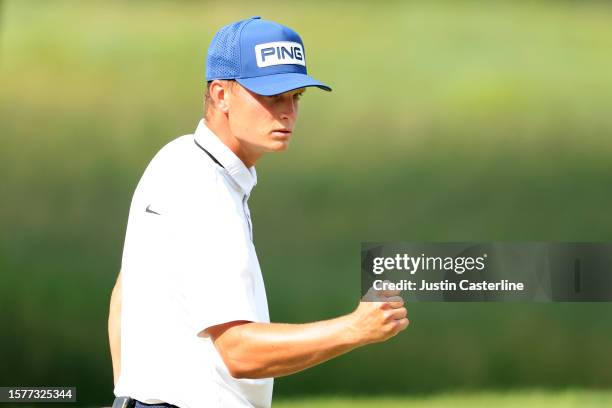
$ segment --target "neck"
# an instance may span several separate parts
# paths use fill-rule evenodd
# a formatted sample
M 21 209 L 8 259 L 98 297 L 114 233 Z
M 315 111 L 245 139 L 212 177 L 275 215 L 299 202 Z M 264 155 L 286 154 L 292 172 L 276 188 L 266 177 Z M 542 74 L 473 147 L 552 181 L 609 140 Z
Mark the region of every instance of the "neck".
M 263 154 L 251 150 L 232 133 L 227 120 L 223 120 L 213 117 L 208 119 L 205 118 L 205 122 L 208 128 L 244 163 L 247 168 L 254 166 L 257 161 Z

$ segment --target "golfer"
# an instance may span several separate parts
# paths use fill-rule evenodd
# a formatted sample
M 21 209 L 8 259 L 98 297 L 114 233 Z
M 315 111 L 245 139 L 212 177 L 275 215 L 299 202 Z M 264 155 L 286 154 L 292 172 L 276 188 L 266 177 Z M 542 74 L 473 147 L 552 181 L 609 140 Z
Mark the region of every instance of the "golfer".
M 129 397 L 136 407 L 154 406 L 190 408 L 219 407 L 271 407 L 273 378 L 295 373 L 367 344 L 386 340 L 408 326 L 407 312 L 397 292 L 378 293 L 374 302 L 361 302 L 352 313 L 329 320 L 303 324 L 270 323 L 264 283 L 254 245 L 248 200 L 257 179 L 254 165 L 267 153 L 285 151 L 293 135 L 300 98 L 308 87 L 332 90 L 307 74 L 307 56 L 300 36 L 289 27 L 255 17 L 220 28 L 208 50 L 204 115 L 193 134 L 180 137 L 165 145 L 150 162 L 137 186 L 131 204 L 120 273 L 112 293 L 109 317 L 109 335 L 115 383 L 115 395 Z

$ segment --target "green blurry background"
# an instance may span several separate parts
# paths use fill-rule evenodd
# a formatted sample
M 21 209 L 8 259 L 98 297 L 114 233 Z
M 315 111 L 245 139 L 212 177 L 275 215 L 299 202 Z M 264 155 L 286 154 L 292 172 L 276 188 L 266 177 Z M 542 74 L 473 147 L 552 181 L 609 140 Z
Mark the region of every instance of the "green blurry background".
M 272 320 L 303 323 L 352 311 L 359 299 L 361 241 L 538 240 L 571 241 L 612 241 L 612 165 L 612 5 L 602 2 L 294 2 L 46 1 L 4 0 L 0 14 L 0 333 L 0 385 L 76 385 L 82 405 L 108 404 L 112 397 L 112 377 L 106 330 L 108 301 L 119 267 L 131 195 L 148 161 L 168 140 L 192 132 L 201 116 L 205 55 L 214 31 L 229 22 L 256 14 L 292 26 L 302 35 L 308 52 L 309 72 L 335 88 L 331 94 L 309 89 L 303 100 L 298 128 L 289 152 L 264 158 L 257 167 L 259 182 L 250 201 L 259 256 L 266 281 Z M 275 396 L 392 394 L 409 396 L 458 391 L 612 387 L 610 304 L 432 304 L 408 305 L 412 324 L 406 332 L 388 342 L 361 349 L 299 374 L 276 380 Z

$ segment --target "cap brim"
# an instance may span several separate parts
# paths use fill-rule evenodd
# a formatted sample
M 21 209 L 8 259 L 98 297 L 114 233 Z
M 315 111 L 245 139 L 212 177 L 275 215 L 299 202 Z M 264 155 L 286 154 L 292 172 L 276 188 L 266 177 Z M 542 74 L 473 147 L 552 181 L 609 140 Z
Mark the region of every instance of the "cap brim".
M 326 91 L 333 90 L 328 86 L 307 75 L 298 73 L 284 73 L 257 77 L 245 78 L 239 78 L 235 80 L 249 90 L 257 94 L 267 96 L 275 95 L 301 88 L 308 87 L 317 87 Z

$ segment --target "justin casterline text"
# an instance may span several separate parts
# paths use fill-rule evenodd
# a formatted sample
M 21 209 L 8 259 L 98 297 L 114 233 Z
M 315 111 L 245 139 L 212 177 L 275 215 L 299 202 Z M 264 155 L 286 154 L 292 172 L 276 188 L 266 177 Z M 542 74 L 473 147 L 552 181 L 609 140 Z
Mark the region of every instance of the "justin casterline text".
M 487 254 L 477 257 L 445 257 L 420 255 L 415 257 L 407 254 L 397 254 L 393 257 L 379 257 L 373 258 L 372 271 L 376 276 L 391 271 L 404 271 L 412 275 L 420 271 L 452 271 L 459 275 L 471 271 L 483 271 L 486 267 Z M 423 279 L 418 283 L 408 279 L 404 279 L 394 282 L 382 279 L 376 279 L 371 286 L 375 290 L 426 291 L 522 291 L 526 288 L 523 282 L 513 282 L 507 279 L 502 279 L 495 281 L 462 279 L 458 282 L 454 282 L 447 279 L 436 281 L 428 281 Z

